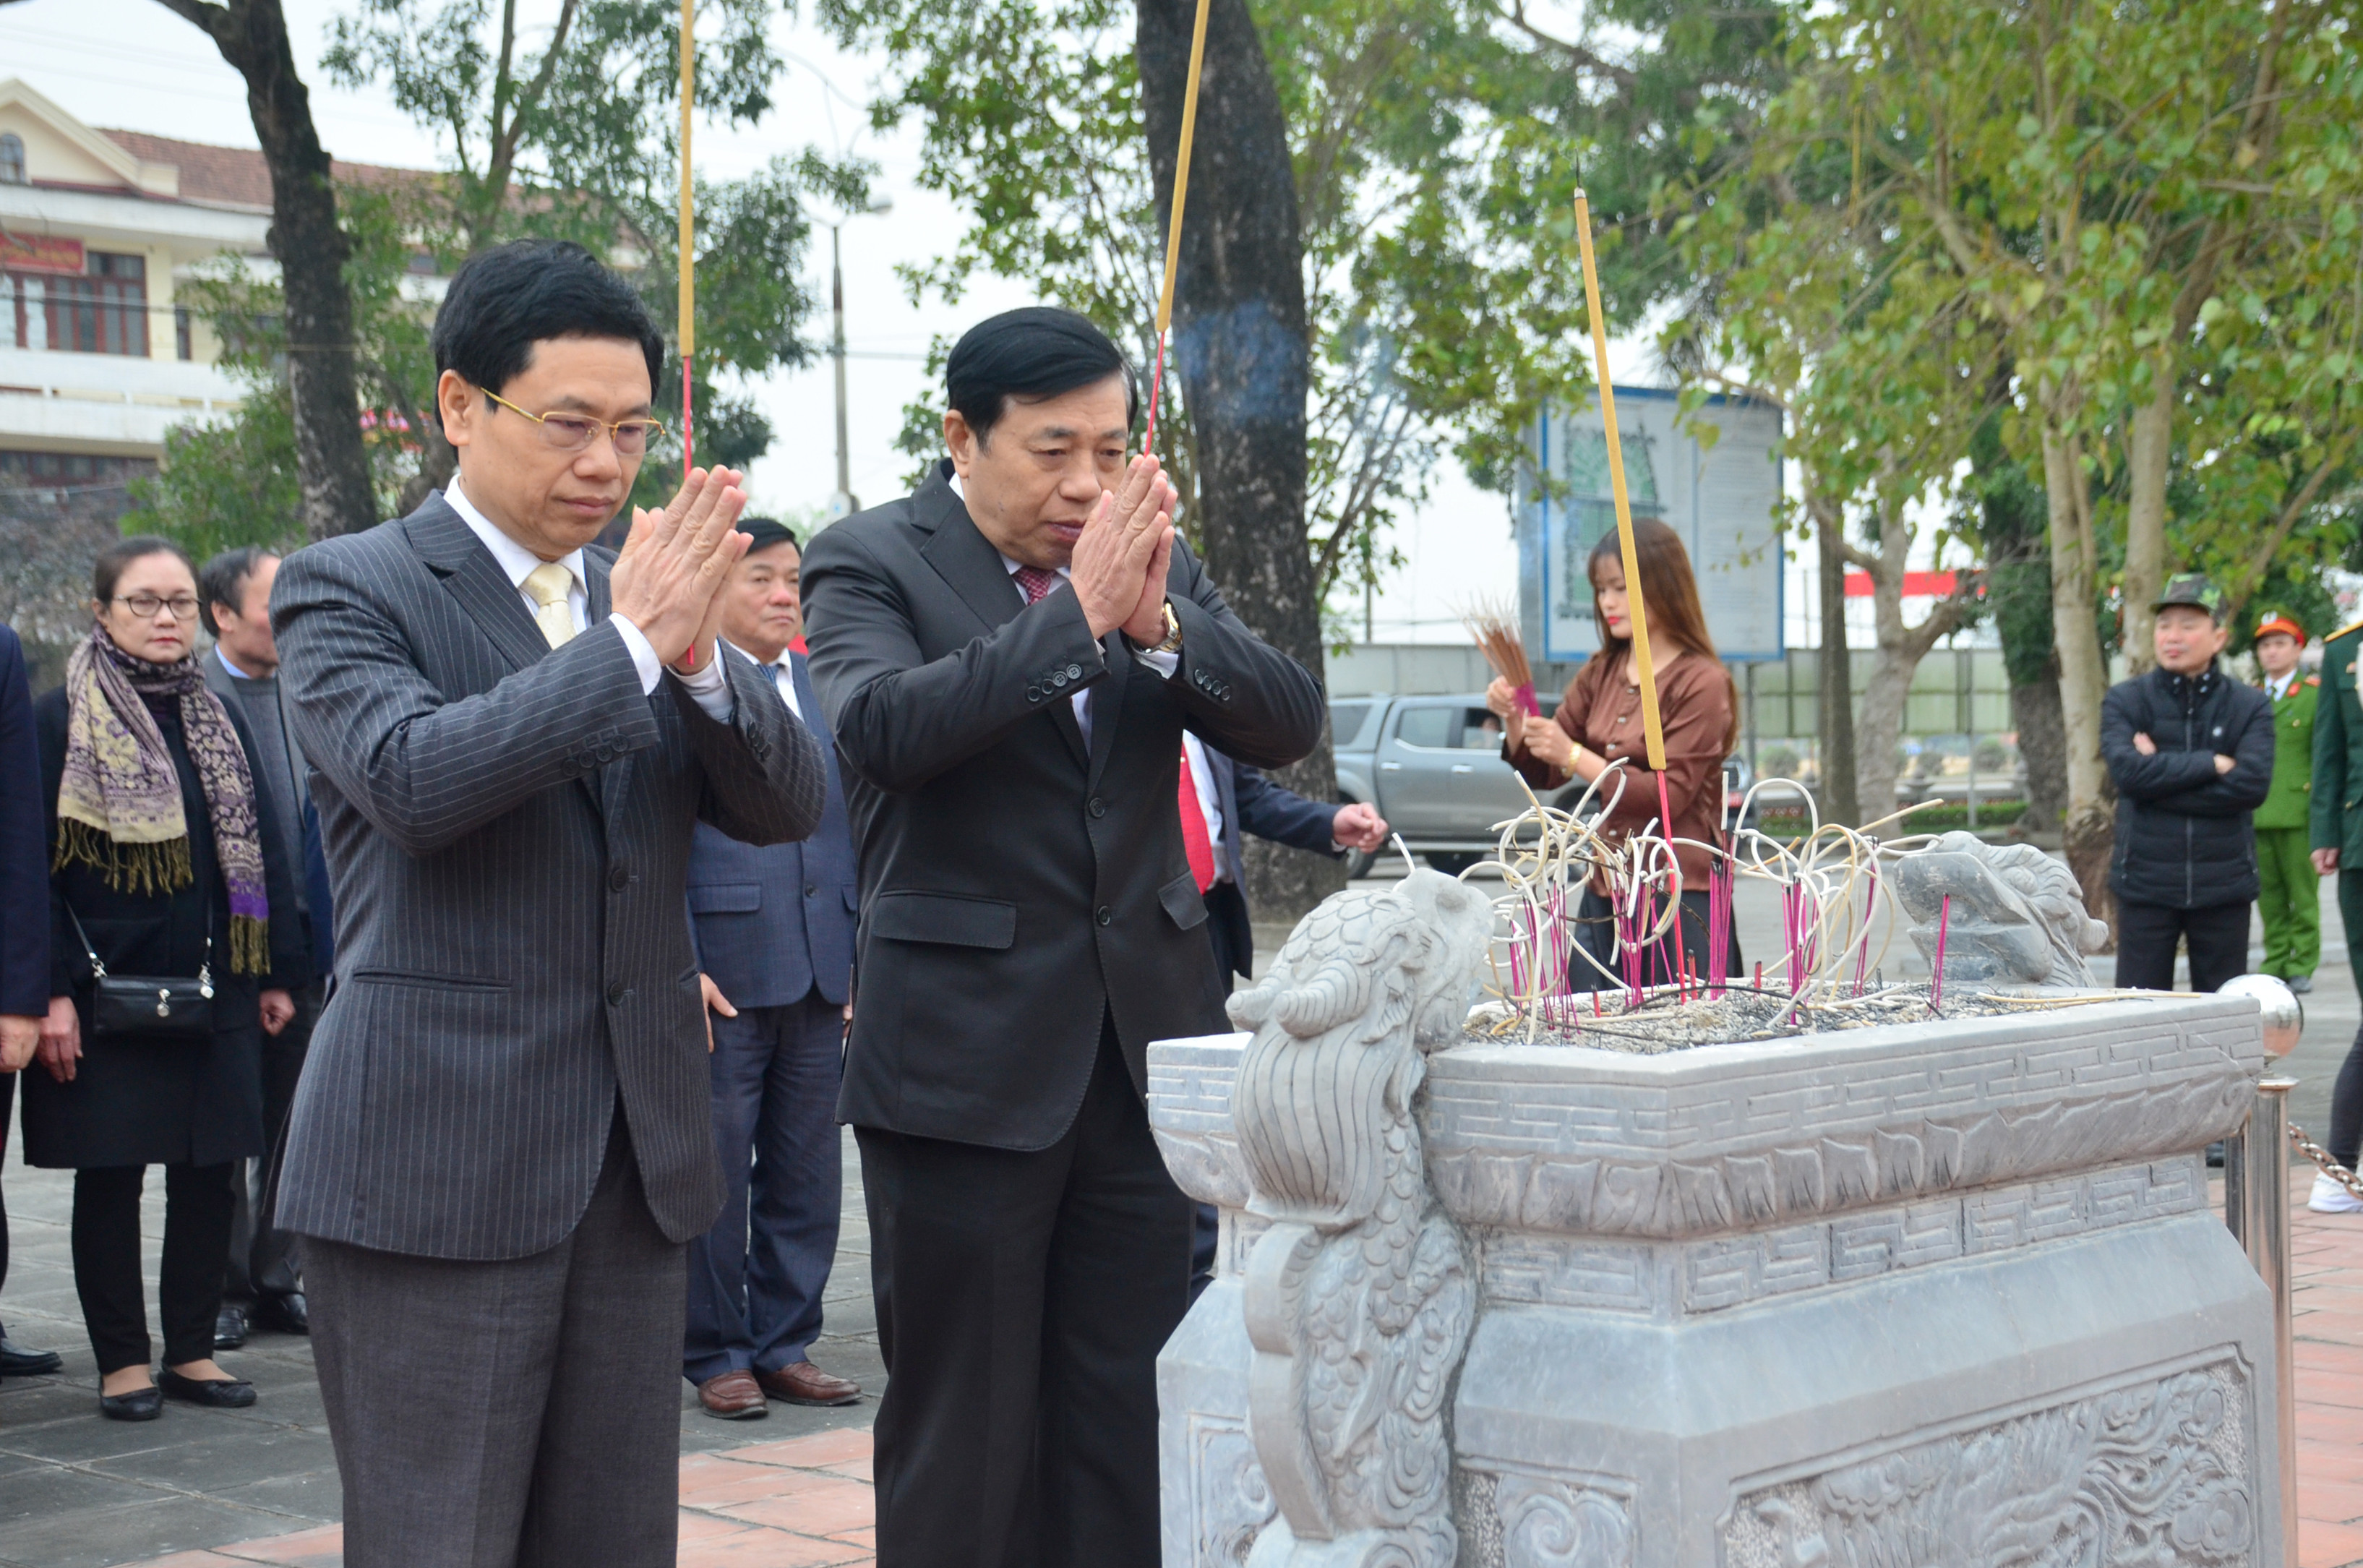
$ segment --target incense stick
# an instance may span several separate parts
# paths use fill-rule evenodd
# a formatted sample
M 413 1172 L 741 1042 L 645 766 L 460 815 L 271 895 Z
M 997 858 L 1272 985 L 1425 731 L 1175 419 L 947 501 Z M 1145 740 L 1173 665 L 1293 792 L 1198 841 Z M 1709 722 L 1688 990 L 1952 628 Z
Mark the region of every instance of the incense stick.
M 1156 350 L 1143 449 L 1145 454 L 1152 448 L 1156 429 L 1167 338 L 1177 274 L 1179 251 L 1192 158 L 1204 46 L 1212 0 L 1199 0 L 1195 16 L 1177 159 L 1164 265 L 1156 318 Z
M 694 74 L 693 34 L 694 0 L 681 0 L 679 61 L 682 106 L 680 139 L 680 183 L 678 221 L 678 308 L 682 381 L 683 483 L 693 464 L 693 369 L 694 347 L 693 195 L 691 159 Z

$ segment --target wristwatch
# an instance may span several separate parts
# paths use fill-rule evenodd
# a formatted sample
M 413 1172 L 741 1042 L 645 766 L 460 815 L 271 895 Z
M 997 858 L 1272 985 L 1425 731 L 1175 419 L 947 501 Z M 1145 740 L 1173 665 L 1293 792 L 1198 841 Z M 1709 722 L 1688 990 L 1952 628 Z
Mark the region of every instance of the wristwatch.
M 1147 651 L 1164 653 L 1178 653 L 1182 644 L 1182 634 L 1181 626 L 1169 598 L 1161 606 L 1168 634 L 1163 640 L 1148 648 Z

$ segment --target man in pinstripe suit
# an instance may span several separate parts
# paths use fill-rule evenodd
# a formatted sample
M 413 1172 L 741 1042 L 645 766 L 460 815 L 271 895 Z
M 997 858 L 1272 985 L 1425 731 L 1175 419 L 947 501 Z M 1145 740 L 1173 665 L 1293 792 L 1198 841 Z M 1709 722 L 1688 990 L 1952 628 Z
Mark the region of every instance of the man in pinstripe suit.
M 688 1243 L 720 1207 L 697 970 L 685 921 L 685 872 L 695 819 L 756 844 L 802 838 L 820 819 L 825 773 L 819 749 L 753 665 L 716 649 L 719 592 L 742 549 L 735 473 L 693 472 L 664 513 L 638 515 L 620 559 L 584 546 L 624 503 L 647 443 L 662 343 L 631 290 L 579 247 L 521 243 L 477 255 L 456 275 L 434 326 L 439 417 L 460 455 L 458 482 L 407 517 L 290 556 L 273 592 L 273 623 L 334 883 L 338 967 L 290 1118 L 280 1221 L 305 1237 L 317 1363 L 344 1485 L 345 1561 L 352 1568 L 658 1567 L 674 1562 L 678 1384 Z

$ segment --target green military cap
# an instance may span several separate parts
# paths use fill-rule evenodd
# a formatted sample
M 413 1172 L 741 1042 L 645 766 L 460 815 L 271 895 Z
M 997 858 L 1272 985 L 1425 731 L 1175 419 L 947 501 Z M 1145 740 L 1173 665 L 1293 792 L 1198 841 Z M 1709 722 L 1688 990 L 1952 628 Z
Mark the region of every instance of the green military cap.
M 2203 609 L 2213 620 L 2221 621 L 2224 596 L 2205 574 L 2193 573 L 2177 575 L 2169 580 L 2153 606 L 2153 611 L 2174 606 L 2186 606 Z

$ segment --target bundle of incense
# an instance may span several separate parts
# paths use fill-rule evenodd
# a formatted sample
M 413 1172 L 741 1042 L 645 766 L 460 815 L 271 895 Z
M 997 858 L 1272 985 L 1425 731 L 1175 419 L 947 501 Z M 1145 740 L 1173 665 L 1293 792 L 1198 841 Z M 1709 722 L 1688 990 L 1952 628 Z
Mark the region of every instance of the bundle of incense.
M 1530 666 L 1514 610 L 1501 605 L 1479 600 L 1459 616 L 1492 671 L 1511 684 L 1525 714 L 1539 717 L 1539 709 Z
M 1937 1013 L 1941 1006 L 1944 972 L 1944 960 L 1947 933 L 1949 922 L 1949 906 L 1951 895 L 1947 893 L 1943 896 L 1930 982 L 1929 1006 L 1932 1015 Z

